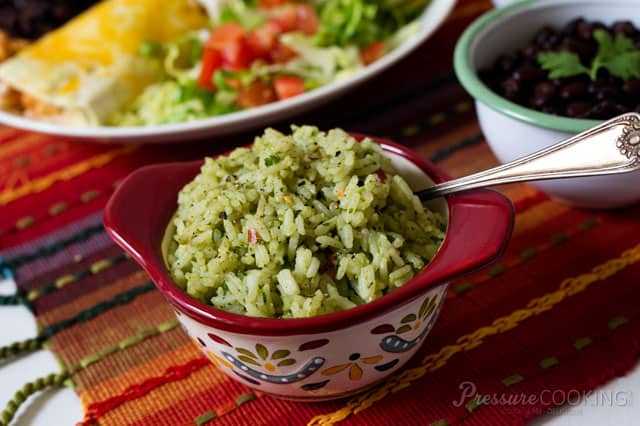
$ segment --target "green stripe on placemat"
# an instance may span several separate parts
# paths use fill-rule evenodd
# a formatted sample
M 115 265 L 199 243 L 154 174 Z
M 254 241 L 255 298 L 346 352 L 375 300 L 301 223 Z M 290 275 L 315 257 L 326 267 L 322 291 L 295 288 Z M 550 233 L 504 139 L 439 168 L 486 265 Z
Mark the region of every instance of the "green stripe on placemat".
M 79 312 L 75 315 L 71 317 L 53 324 L 43 329 L 38 335 L 33 338 L 11 344 L 0 348 L 0 359 L 4 359 L 18 355 L 22 353 L 31 352 L 41 348 L 47 339 L 53 336 L 57 333 L 65 329 L 73 326 L 81 322 L 87 321 L 108 310 L 119 305 L 123 305 L 128 303 L 137 297 L 154 289 L 155 285 L 151 282 L 147 283 L 131 289 L 118 295 L 111 299 L 97 304 L 89 308 Z
M 50 337 L 62 330 L 84 321 L 91 319 L 104 312 L 116 306 L 127 304 L 138 296 L 152 290 L 156 287 L 151 281 L 145 284 L 131 289 L 114 297 L 113 299 L 99 303 L 91 308 L 81 311 L 72 317 L 58 322 L 50 326 L 46 327 L 43 331 L 43 335 Z
M 519 374 L 515 374 L 513 375 L 502 379 L 502 384 L 503 382 L 504 386 L 509 387 L 522 381 L 525 378 L 521 375 Z
M 592 341 L 591 339 L 587 337 L 588 338 L 583 338 L 579 339 L 574 342 L 574 347 L 578 350 L 580 350 L 589 345 L 593 342 Z
M 207 413 L 203 414 L 195 419 L 195 423 L 197 426 L 201 426 L 206 423 L 216 418 L 218 414 L 214 411 Z
M 71 283 L 76 282 L 86 277 L 99 272 L 111 266 L 119 264 L 128 258 L 128 256 L 121 254 L 110 258 L 104 259 L 93 263 L 83 270 L 72 274 L 65 275 L 56 279 L 56 280 L 40 288 L 27 293 L 27 299 L 31 301 L 50 293 Z
M 456 152 L 461 150 L 472 146 L 477 145 L 484 141 L 484 136 L 481 134 L 477 134 L 466 138 L 455 144 L 441 149 L 437 151 L 430 157 L 430 161 L 437 163 L 449 157 Z
M 42 257 L 47 257 L 71 245 L 87 240 L 92 236 L 104 231 L 102 224 L 98 224 L 87 228 L 75 234 L 69 238 L 55 243 L 48 246 L 44 246 L 31 253 L 19 256 L 9 261 L 0 262 L 0 269 L 8 268 L 12 271 L 26 263 L 27 263 Z
M 553 356 L 540 361 L 539 366 L 543 369 L 547 369 L 559 364 L 559 361 L 557 357 Z
M 609 329 L 613 330 L 627 323 L 628 319 L 624 317 L 617 317 L 613 319 L 608 323 L 608 325 Z
M 465 403 L 465 407 L 469 413 L 473 411 L 482 405 L 481 403 L 482 395 L 476 395 L 473 399 L 466 404 Z

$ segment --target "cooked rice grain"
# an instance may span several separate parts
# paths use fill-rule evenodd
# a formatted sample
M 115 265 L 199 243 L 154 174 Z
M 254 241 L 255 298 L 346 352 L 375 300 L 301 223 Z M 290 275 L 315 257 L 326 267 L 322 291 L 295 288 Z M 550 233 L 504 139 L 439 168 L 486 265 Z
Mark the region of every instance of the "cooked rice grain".
M 425 208 L 402 177 L 396 174 L 378 143 L 366 138 L 360 143 L 340 129 L 323 132 L 312 126 L 294 127 L 291 136 L 269 129 L 256 139 L 252 149 L 238 148 L 227 157 L 207 158 L 198 176 L 181 190 L 173 223 L 175 229 L 167 255 L 167 262 L 174 280 L 192 296 L 217 308 L 245 315 L 282 318 L 307 317 L 341 310 L 372 301 L 406 283 L 434 256 L 444 237 L 445 223 L 441 216 Z

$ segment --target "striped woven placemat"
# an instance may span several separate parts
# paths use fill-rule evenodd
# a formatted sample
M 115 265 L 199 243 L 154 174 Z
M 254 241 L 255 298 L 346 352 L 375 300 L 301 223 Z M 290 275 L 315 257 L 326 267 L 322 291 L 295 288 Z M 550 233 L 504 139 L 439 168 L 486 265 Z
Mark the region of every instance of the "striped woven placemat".
M 126 425 L 238 424 L 332 424 L 341 420 L 356 424 L 519 424 L 567 400 L 543 398 L 550 389 L 565 393 L 587 391 L 633 367 L 639 355 L 640 287 L 635 284 L 640 273 L 640 206 L 616 212 L 596 212 L 573 209 L 553 201 L 527 184 L 500 188 L 515 201 L 517 215 L 514 237 L 500 262 L 451 286 L 441 317 L 417 357 L 391 379 L 368 392 L 348 400 L 323 403 L 292 403 L 261 395 L 219 373 L 177 325 L 173 312 L 146 276 L 103 232 L 100 212 L 119 181 L 133 170 L 148 163 L 193 159 L 249 141 L 255 132 L 223 139 L 178 146 L 133 147 L 90 144 L 2 128 L 0 132 L 0 270 L 16 279 L 18 293 L 0 297 L 0 305 L 24 303 L 33 311 L 40 329 L 35 338 L 0 349 L 0 359 L 47 346 L 60 361 L 60 372 L 26 386 L 0 417 L 7 420 L 25 395 L 50 386 L 73 386 L 86 409 L 83 424 Z M 296 123 L 316 123 L 386 137 L 407 145 L 456 176 L 497 165 L 478 128 L 472 103 L 451 74 L 451 54 L 456 38 L 471 19 L 491 6 L 487 1 L 462 0 L 444 28 L 405 61 L 343 99 L 297 119 Z M 460 387 L 465 381 L 476 394 L 464 394 Z M 493 395 L 511 399 L 493 400 Z

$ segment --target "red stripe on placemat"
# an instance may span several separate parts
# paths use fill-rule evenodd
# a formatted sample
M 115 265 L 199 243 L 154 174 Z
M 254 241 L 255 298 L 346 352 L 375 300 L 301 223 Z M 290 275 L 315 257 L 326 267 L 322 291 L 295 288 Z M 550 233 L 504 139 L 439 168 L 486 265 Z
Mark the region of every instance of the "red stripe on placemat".
M 182 379 L 195 371 L 206 366 L 211 365 L 209 361 L 203 358 L 198 358 L 184 364 L 172 367 L 166 370 L 159 376 L 148 379 L 143 382 L 130 386 L 121 394 L 102 401 L 91 403 L 87 407 L 82 425 L 90 425 L 111 410 L 129 401 L 132 401 L 144 395 L 165 384 Z

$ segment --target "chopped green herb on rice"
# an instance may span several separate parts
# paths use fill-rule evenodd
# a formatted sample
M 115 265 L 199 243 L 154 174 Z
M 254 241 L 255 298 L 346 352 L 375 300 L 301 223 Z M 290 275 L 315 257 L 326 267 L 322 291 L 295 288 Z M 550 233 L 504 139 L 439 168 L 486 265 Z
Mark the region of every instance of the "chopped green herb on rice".
M 427 264 L 439 248 L 445 233 L 445 219 L 424 207 L 403 178 L 396 174 L 378 143 L 368 139 L 358 142 L 342 130 L 336 129 L 325 133 L 312 126 L 294 127 L 291 136 L 269 129 L 256 139 L 252 149 L 238 148 L 227 157 L 207 158 L 198 176 L 181 190 L 173 223 L 175 229 L 167 254 L 167 262 L 174 280 L 193 297 L 220 309 L 250 316 L 286 318 L 307 317 L 347 309 L 373 300 L 403 285 Z

